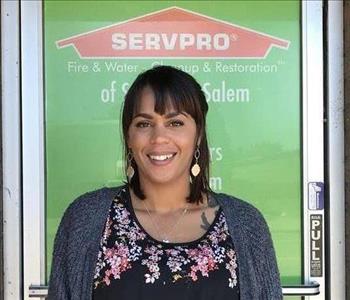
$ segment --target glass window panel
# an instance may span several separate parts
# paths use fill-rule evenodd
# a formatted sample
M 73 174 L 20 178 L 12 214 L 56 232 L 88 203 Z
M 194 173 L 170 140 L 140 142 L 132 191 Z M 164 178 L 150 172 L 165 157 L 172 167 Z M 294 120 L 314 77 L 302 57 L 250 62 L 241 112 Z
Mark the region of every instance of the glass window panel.
M 201 83 L 209 104 L 208 129 L 212 163 L 211 184 L 214 190 L 228 193 L 252 203 L 262 211 L 270 227 L 276 250 L 283 284 L 296 284 L 301 282 L 302 274 L 301 237 L 301 125 L 300 14 L 300 1 L 258 1 L 44 1 L 45 52 L 45 92 L 47 235 L 47 271 L 50 272 L 53 239 L 64 210 L 73 199 L 82 193 L 105 186 L 115 186 L 124 181 L 119 118 L 123 97 L 129 85 L 140 71 L 149 68 L 155 63 L 175 65 L 189 71 Z M 174 6 L 193 14 L 194 18 L 198 18 L 198 14 L 212 18 L 202 27 L 203 31 L 214 29 L 213 23 L 241 29 L 244 33 L 230 35 L 230 39 L 239 47 L 241 57 L 199 57 L 173 58 L 160 57 L 125 58 L 117 57 L 103 58 L 103 50 L 98 44 L 94 58 L 79 56 L 75 38 L 68 43 L 67 39 L 83 33 L 94 40 L 93 31 Z M 244 38 L 253 33 L 257 35 L 247 44 L 239 44 Z M 170 21 L 170 27 L 183 26 L 182 21 Z M 262 37 L 271 41 L 265 50 L 261 43 Z M 252 49 L 260 50 L 253 57 L 247 57 Z

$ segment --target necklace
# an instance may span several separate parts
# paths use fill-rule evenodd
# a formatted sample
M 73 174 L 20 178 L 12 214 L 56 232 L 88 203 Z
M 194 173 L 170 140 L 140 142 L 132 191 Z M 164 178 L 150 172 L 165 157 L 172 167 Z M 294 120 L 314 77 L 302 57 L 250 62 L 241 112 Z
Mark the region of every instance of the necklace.
M 161 231 L 160 231 L 158 226 L 151 215 L 151 214 L 145 202 L 143 200 L 142 202 L 148 214 L 154 228 L 157 232 L 160 237 L 164 237 L 162 238 L 162 242 L 167 243 L 171 242 L 170 241 L 168 238 L 175 229 L 180 222 L 180 221 L 187 212 L 188 210 L 189 203 L 188 202 L 182 213 L 178 219 L 172 227 L 172 229 L 167 233 L 161 234 Z

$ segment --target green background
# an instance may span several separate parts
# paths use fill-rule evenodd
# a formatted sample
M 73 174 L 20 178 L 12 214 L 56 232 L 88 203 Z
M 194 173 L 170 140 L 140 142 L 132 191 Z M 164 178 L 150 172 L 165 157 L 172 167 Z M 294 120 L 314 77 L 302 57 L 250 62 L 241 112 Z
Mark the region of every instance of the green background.
M 283 284 L 296 284 L 301 282 L 302 275 L 301 224 L 301 175 L 300 112 L 301 108 L 300 39 L 300 1 L 44 1 L 45 72 L 46 185 L 47 245 L 47 273 L 50 269 L 53 239 L 62 214 L 69 203 L 82 193 L 105 186 L 117 186 L 125 179 L 122 170 L 119 118 L 124 93 L 121 89 L 122 83 L 131 83 L 140 71 L 151 67 L 155 60 L 171 65 L 198 65 L 201 69 L 206 62 L 213 66 L 217 62 L 245 65 L 260 63 L 266 65 L 275 65 L 277 71 L 268 73 L 237 73 L 200 72 L 192 75 L 202 84 L 208 82 L 213 87 L 219 87 L 223 80 L 231 89 L 248 88 L 250 92 L 249 102 L 209 102 L 208 128 L 209 142 L 213 150 L 211 176 L 218 179 L 213 179 L 212 186 L 218 191 L 228 193 L 252 203 L 262 211 L 270 227 L 276 251 Z M 159 10 L 172 6 L 177 6 L 287 40 L 291 42 L 288 50 L 273 48 L 266 59 L 117 59 L 80 59 L 73 47 L 57 48 L 56 41 Z M 137 72 L 68 72 L 67 65 L 69 61 L 93 67 L 94 62 L 102 65 L 106 62 L 137 65 Z M 110 88 L 112 81 L 116 81 L 116 99 L 105 103 L 101 99 L 101 90 Z

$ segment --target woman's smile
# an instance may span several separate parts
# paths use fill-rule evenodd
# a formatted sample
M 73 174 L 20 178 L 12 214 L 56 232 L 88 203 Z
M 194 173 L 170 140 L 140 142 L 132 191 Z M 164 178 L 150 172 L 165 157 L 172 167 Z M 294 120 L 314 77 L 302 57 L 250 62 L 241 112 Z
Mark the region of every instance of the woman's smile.
M 166 153 L 162 154 L 149 154 L 147 155 L 150 159 L 152 163 L 153 164 L 157 166 L 161 166 L 166 165 L 172 161 L 176 154 L 177 153 Z

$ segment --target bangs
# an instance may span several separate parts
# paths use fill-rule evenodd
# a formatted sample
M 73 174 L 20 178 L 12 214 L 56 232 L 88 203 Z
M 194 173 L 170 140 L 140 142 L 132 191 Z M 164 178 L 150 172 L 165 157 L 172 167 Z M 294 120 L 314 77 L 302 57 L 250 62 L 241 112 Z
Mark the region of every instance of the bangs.
M 155 112 L 161 115 L 163 115 L 169 111 L 184 112 L 190 115 L 194 120 L 199 121 L 200 119 L 199 113 L 201 113 L 200 108 L 196 102 L 194 96 L 189 93 L 184 87 L 178 86 L 173 82 L 169 85 L 165 85 L 164 82 L 149 82 L 137 91 L 134 103 L 133 114 L 134 116 L 140 112 L 140 104 L 143 93 L 145 89 L 150 89 L 153 93 L 155 102 L 154 109 Z

